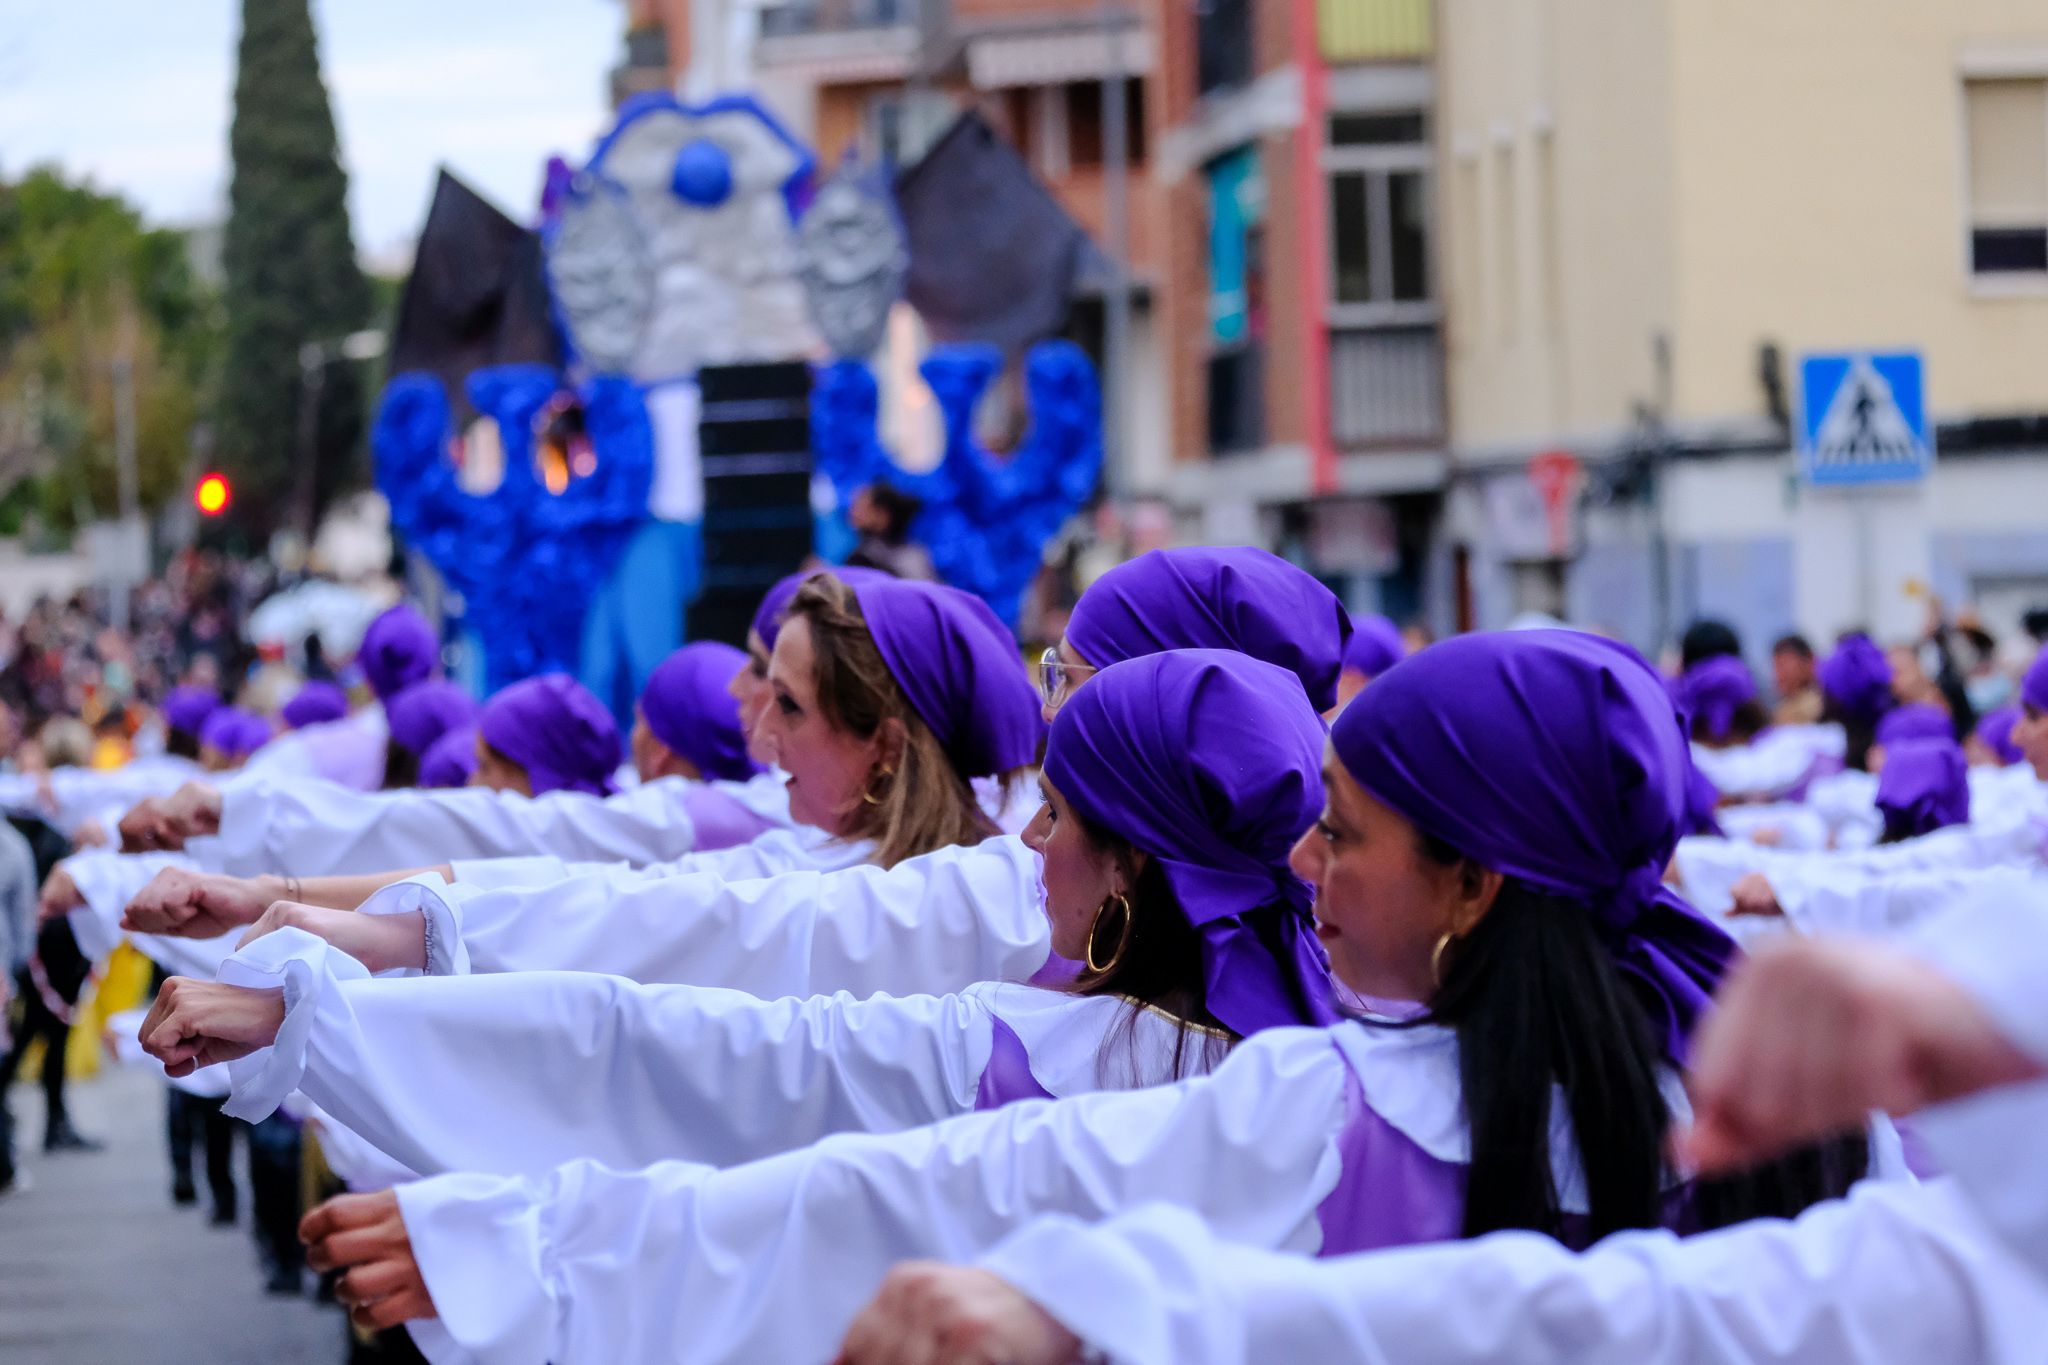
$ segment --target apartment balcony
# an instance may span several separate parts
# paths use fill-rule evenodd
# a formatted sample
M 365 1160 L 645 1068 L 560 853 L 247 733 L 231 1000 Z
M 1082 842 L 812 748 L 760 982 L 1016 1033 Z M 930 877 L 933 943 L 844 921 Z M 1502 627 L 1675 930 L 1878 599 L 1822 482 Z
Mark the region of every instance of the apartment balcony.
M 756 55 L 761 66 L 797 71 L 823 84 L 904 80 L 914 71 L 919 42 L 919 0 L 799 0 L 762 9 Z
M 1426 60 L 1434 52 L 1433 0 L 1317 0 L 1319 41 L 1323 58 L 1333 64 Z
M 1434 322 L 1404 325 L 1365 327 L 1332 327 L 1330 334 L 1331 435 L 1339 450 L 1442 445 L 1444 438 L 1444 360 L 1439 326 Z

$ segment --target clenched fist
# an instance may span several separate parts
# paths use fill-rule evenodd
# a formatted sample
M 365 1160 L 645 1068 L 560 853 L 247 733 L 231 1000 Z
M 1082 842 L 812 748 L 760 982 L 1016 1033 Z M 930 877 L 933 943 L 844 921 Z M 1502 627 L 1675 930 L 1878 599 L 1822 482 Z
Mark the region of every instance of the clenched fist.
M 279 878 L 245 879 L 170 867 L 158 873 L 127 905 L 121 926 L 127 931 L 199 939 L 212 938 L 256 922 L 270 903 L 286 895 L 286 884 Z
M 163 984 L 137 1035 L 145 1051 L 162 1062 L 168 1075 L 183 1077 L 204 1066 L 235 1060 L 274 1043 L 286 1015 L 281 988 L 249 988 L 174 976 Z

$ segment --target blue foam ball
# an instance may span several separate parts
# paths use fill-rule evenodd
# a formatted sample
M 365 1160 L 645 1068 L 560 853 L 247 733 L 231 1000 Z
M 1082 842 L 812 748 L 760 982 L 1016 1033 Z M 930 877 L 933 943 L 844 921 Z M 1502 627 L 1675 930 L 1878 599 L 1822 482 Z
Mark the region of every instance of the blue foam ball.
M 730 197 L 733 187 L 733 170 L 730 156 L 726 150 L 711 140 L 699 138 L 684 145 L 677 153 L 671 179 L 671 191 L 682 201 L 703 208 L 716 207 Z

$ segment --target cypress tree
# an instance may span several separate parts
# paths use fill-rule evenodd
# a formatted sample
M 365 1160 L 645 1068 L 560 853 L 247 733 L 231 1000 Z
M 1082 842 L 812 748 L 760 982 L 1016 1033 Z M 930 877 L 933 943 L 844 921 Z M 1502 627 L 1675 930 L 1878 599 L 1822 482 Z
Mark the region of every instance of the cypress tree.
M 339 162 L 336 132 L 319 62 L 309 0 L 243 0 L 232 126 L 230 208 L 223 251 L 226 342 L 217 426 L 221 464 L 236 478 L 237 509 L 245 526 L 255 529 L 289 519 L 299 470 L 300 352 L 306 342 L 330 344 L 367 324 L 370 292 L 356 260 L 346 202 L 347 176 Z M 317 425 L 316 498 L 331 494 L 336 471 L 351 463 L 362 434 L 363 394 L 353 365 L 338 360 L 325 366 Z

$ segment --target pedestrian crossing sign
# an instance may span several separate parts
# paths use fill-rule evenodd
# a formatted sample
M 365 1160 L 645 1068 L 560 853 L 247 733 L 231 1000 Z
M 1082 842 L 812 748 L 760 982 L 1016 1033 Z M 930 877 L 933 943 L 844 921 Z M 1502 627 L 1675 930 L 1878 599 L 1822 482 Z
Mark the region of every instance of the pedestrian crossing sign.
M 1918 352 L 1805 354 L 1799 364 L 1799 452 L 1806 479 L 1813 484 L 1863 484 L 1917 481 L 1925 477 L 1933 458 L 1932 435 L 1927 416 L 1922 358 Z

